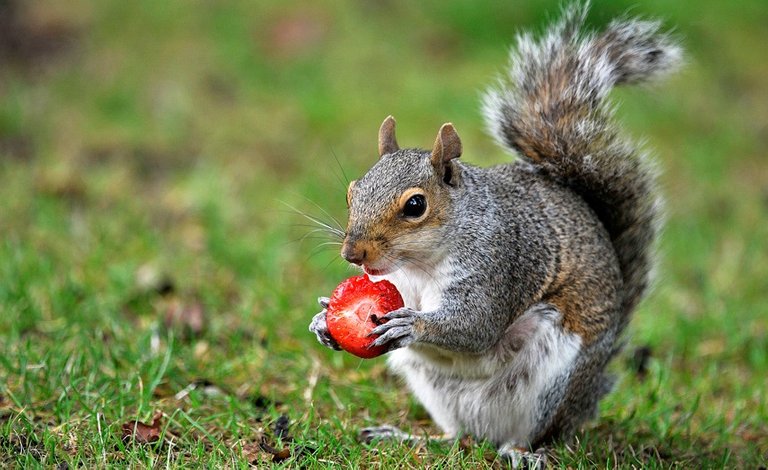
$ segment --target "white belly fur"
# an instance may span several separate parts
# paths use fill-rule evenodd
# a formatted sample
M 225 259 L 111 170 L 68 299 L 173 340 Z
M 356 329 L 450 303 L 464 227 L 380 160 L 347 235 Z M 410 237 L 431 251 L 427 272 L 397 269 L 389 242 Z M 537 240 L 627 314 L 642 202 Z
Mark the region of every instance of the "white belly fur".
M 414 394 L 446 434 L 468 433 L 498 444 L 527 445 L 536 426 L 538 399 L 556 377 L 569 372 L 581 346 L 581 341 L 578 336 L 566 333 L 560 328 L 558 315 L 541 315 L 539 307 L 530 309 L 512 325 L 525 323 L 526 340 L 522 349 L 501 359 L 495 349 L 483 355 L 458 354 L 423 345 L 415 345 L 388 353 L 388 365 L 393 372 L 403 377 Z M 449 279 L 447 269 L 448 263 L 444 263 L 428 274 L 415 270 L 400 270 L 384 277 L 395 284 L 403 297 L 406 306 L 419 311 L 430 311 L 439 308 L 444 286 L 439 280 Z M 528 381 L 515 380 L 524 375 L 529 377 Z M 506 385 L 515 382 L 514 388 Z

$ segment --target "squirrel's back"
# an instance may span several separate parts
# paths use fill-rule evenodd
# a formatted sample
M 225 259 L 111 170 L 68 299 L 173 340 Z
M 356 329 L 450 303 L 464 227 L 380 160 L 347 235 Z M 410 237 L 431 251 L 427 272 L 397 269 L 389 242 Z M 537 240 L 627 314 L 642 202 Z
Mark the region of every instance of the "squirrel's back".
M 620 330 L 624 327 L 631 312 L 646 290 L 653 265 L 653 246 L 658 234 L 660 210 L 654 170 L 636 144 L 621 137 L 612 121 L 612 109 L 605 99 L 614 85 L 644 82 L 672 69 L 680 62 L 681 50 L 668 36 L 658 33 L 659 23 L 649 21 L 614 21 L 599 35 L 583 33 L 587 6 L 574 5 L 567 9 L 564 19 L 537 41 L 528 34 L 520 35 L 512 52 L 508 74 L 485 96 L 484 111 L 490 132 L 501 145 L 513 150 L 548 177 L 572 189 L 590 206 L 606 229 L 617 256 L 624 284 Z
M 459 217 L 474 245 L 471 250 L 461 248 L 463 262 L 487 263 L 489 259 L 500 259 L 494 266 L 494 273 L 509 281 L 507 296 L 513 300 L 511 304 L 529 306 L 541 302 L 557 306 L 562 314 L 562 323 L 567 331 L 578 334 L 585 343 L 591 344 L 607 330 L 618 332 L 622 326 L 622 316 L 613 314 L 623 311 L 623 282 L 617 253 L 607 230 L 585 199 L 535 166 L 523 161 L 484 168 L 462 166 L 465 190 L 472 193 L 472 197 L 464 198 Z M 482 205 L 494 208 L 495 215 L 483 212 Z M 606 308 L 607 304 L 621 306 L 614 310 Z M 486 226 L 485 231 L 471 230 L 479 226 Z M 492 253 L 505 253 L 501 259 Z M 492 244 L 486 241 L 491 237 L 495 238 Z

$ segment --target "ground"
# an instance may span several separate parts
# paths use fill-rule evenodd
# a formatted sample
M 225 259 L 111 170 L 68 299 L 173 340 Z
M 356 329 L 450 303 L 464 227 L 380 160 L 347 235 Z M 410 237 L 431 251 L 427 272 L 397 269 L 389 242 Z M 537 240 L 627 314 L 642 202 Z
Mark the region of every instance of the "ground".
M 477 97 L 505 63 L 508 45 L 522 26 L 540 30 L 558 11 L 558 2 L 389 1 L 247 2 L 4 1 L 0 2 L 0 438 L 0 466 L 256 466 L 369 467 L 496 467 L 491 446 L 473 441 L 423 447 L 362 445 L 354 439 L 359 428 L 385 421 L 421 433 L 437 432 L 423 410 L 385 370 L 382 359 L 366 361 L 322 348 L 306 330 L 320 296 L 352 273 L 332 246 L 324 246 L 294 209 L 326 219 L 345 220 L 345 181 L 359 175 L 375 160 L 377 127 L 389 113 L 396 117 L 401 145 L 428 147 L 442 122 L 453 121 L 463 140 L 465 161 L 484 166 L 509 159 L 484 133 Z M 615 391 L 602 402 L 599 415 L 574 440 L 551 448 L 549 463 L 555 467 L 761 467 L 768 463 L 768 310 L 768 67 L 762 46 L 768 43 L 768 8 L 763 0 L 744 0 L 737 7 L 717 0 L 638 3 L 595 1 L 589 23 L 596 27 L 625 12 L 661 19 L 689 50 L 687 68 L 664 84 L 614 93 L 627 133 L 645 140 L 659 163 L 668 210 L 656 287 L 631 323 L 626 351 L 611 367 L 621 377 Z

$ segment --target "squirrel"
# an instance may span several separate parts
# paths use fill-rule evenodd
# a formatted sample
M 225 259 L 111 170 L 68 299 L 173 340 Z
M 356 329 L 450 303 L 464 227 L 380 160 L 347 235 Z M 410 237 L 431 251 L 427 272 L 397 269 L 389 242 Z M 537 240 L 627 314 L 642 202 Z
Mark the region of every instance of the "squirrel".
M 399 147 L 395 135 L 395 121 L 391 116 L 385 119 L 378 134 L 378 161 L 347 189 L 348 220 L 341 251 L 342 258 L 361 267 L 373 279 L 388 279 L 401 291 L 406 307 L 386 314 L 386 322 L 374 328 L 375 345 L 387 345 L 389 368 L 403 379 L 447 437 L 468 435 L 494 443 L 501 457 L 514 464 L 540 462 L 546 456 L 537 447 L 574 434 L 582 423 L 596 415 L 598 400 L 612 389 L 613 380 L 604 369 L 621 348 L 622 336 L 634 309 L 647 292 L 654 264 L 654 246 L 659 234 L 661 205 L 656 172 L 642 148 L 619 134 L 607 96 L 613 85 L 640 83 L 663 75 L 680 65 L 683 50 L 656 22 L 634 19 L 614 20 L 600 33 L 583 31 L 588 5 L 574 4 L 538 39 L 527 32 L 518 36 L 506 75 L 483 96 L 483 113 L 490 133 L 501 146 L 519 156 L 514 162 L 483 168 L 459 162 L 464 148 L 452 123 L 442 125 L 431 150 Z M 323 345 L 339 349 L 327 331 L 325 316 L 328 298 L 319 298 L 323 310 L 313 318 L 310 329 Z M 391 426 L 363 429 L 362 438 L 418 439 Z

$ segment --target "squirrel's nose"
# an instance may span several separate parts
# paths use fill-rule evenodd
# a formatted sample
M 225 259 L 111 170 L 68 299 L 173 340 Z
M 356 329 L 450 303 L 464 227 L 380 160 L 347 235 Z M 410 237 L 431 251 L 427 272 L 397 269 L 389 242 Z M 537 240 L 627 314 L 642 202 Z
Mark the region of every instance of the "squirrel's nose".
M 357 265 L 361 265 L 365 261 L 367 253 L 365 249 L 353 243 L 344 243 L 341 254 L 343 258 L 349 262 Z

